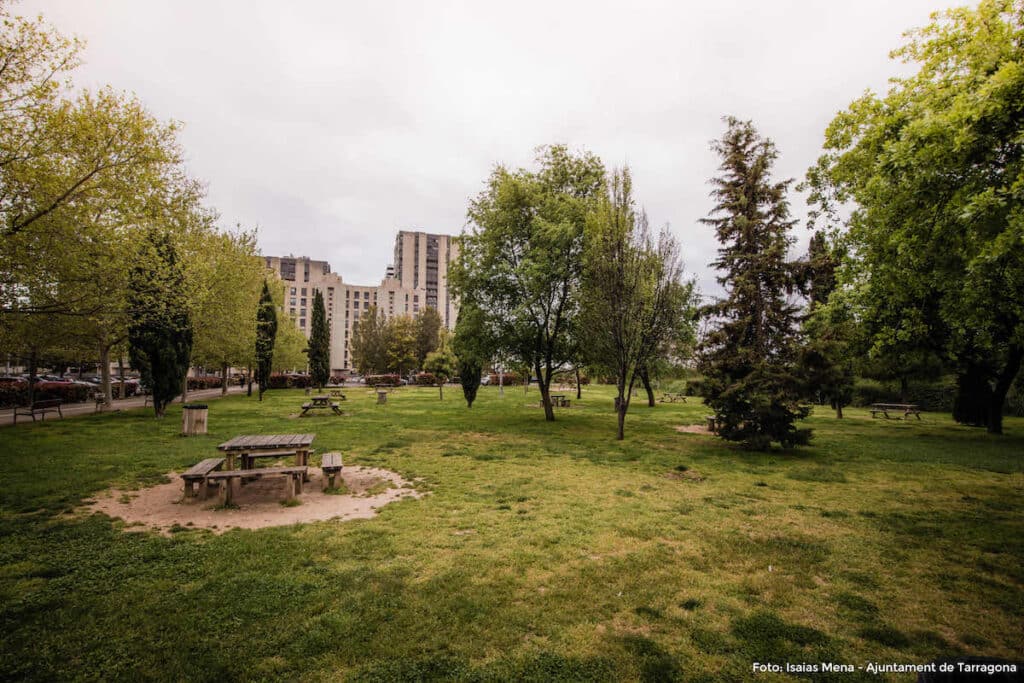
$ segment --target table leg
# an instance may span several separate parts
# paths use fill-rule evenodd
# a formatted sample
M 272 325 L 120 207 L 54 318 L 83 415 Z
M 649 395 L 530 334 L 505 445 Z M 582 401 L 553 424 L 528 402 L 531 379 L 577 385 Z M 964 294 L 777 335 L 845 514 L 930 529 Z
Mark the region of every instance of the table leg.
M 303 450 L 297 450 L 296 455 L 296 466 L 308 466 L 308 449 Z M 303 481 L 309 481 L 309 477 L 308 472 L 303 476 Z

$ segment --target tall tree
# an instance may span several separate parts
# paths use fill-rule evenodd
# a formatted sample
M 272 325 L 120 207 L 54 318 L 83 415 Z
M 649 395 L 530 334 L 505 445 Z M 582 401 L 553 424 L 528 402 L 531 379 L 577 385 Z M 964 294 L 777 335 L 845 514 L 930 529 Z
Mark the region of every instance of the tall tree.
M 438 348 L 440 340 L 440 333 L 442 325 L 442 320 L 437 310 L 431 306 L 426 306 L 416 318 L 416 354 L 418 367 L 422 367 L 428 354 Z
M 884 97 L 868 92 L 833 120 L 826 132 L 825 153 L 807 175 L 818 217 L 847 227 L 852 256 L 840 276 L 855 303 L 857 319 L 870 334 L 871 355 L 877 359 L 898 354 L 921 358 L 937 355 L 958 372 L 958 391 L 953 418 L 1001 434 L 1004 399 L 1024 359 L 1024 215 L 1020 184 L 1024 172 L 1024 14 L 1018 1 L 984 0 L 975 9 L 959 8 L 936 15 L 931 25 L 908 33 L 908 42 L 892 55 L 918 67 L 917 73 L 894 80 Z
M 353 366 L 363 375 L 382 374 L 388 370 L 386 329 L 387 322 L 383 313 L 376 306 L 372 306 L 365 310 L 359 320 L 354 322 L 350 344 L 351 357 Z
M 323 295 L 318 288 L 314 292 L 311 323 L 311 332 L 308 345 L 308 358 L 312 383 L 322 390 L 330 378 L 330 331 L 327 324 Z
M 612 175 L 605 194 L 586 221 L 582 306 L 578 322 L 579 336 L 587 341 L 585 346 L 589 362 L 598 367 L 607 368 L 616 379 L 617 439 L 624 439 L 625 420 L 634 384 L 646 371 L 683 320 L 689 317 L 686 310 L 691 298 L 692 286 L 681 283 L 682 266 L 677 244 L 666 227 L 655 242 L 651 235 L 646 215 L 633 206 L 631 173 L 626 169 Z
M 385 337 L 387 364 L 387 372 L 393 372 L 404 377 L 417 366 L 417 354 L 416 321 L 408 316 L 396 316 L 387 321 L 385 328 Z
M 151 388 L 156 417 L 163 417 L 168 404 L 178 394 L 188 370 L 192 344 L 192 329 L 184 287 L 184 275 L 168 233 L 155 229 L 149 229 L 131 273 L 129 301 L 134 316 L 128 334 L 131 364 L 140 371 L 143 382 Z
M 547 421 L 555 420 L 549 390 L 553 373 L 573 361 L 575 348 L 569 331 L 579 306 L 578 298 L 585 219 L 603 189 L 604 169 L 600 159 L 589 153 L 572 154 L 564 145 L 540 148 L 537 158 L 538 170 L 511 171 L 499 165 L 492 173 L 485 189 L 469 206 L 470 231 L 462 237 L 460 258 L 452 274 L 452 286 L 463 299 L 472 299 L 485 317 L 487 326 L 493 330 L 491 354 L 525 366 L 537 377 Z
M 714 317 L 714 327 L 701 344 L 700 365 L 705 378 L 705 401 L 719 415 L 719 435 L 754 449 L 768 449 L 773 441 L 785 447 L 808 442 L 811 430 L 796 428 L 795 421 L 808 415 L 809 408 L 801 402 L 804 387 L 797 372 L 798 351 L 797 309 L 786 297 L 795 287 L 794 266 L 786 261 L 787 250 L 792 241 L 789 232 L 794 223 L 789 214 L 786 192 L 792 180 L 774 182 L 769 175 L 778 154 L 774 144 L 758 134 L 751 122 L 726 117 L 727 130 L 721 139 L 712 143 L 712 149 L 721 157 L 720 174 L 711 180 L 716 206 L 704 223 L 713 226 L 721 246 L 713 265 L 723 273 L 717 279 L 726 291 L 726 297 L 707 308 Z
M 255 356 L 259 390 L 258 395 L 261 402 L 264 393 L 269 387 L 269 381 L 273 366 L 274 349 L 278 326 L 276 307 L 268 284 L 265 279 L 256 316 Z

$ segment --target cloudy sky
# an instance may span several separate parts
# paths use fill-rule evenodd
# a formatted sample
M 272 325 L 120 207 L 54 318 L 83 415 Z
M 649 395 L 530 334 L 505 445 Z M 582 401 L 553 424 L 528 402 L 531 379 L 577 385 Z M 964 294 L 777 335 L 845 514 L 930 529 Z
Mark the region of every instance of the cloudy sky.
M 907 28 L 926 24 L 931 11 L 953 6 L 955 0 L 721 0 L 717 2 L 389 2 L 231 2 L 187 0 L 23 0 L 14 12 L 43 15 L 63 32 L 76 34 L 89 44 L 75 82 L 86 87 L 108 84 L 135 92 L 156 116 L 185 123 L 182 138 L 192 173 L 208 183 L 210 204 L 220 212 L 223 226 L 258 226 L 264 255 L 303 254 L 326 260 L 349 283 L 376 284 L 390 259 L 396 230 L 413 228 L 456 235 L 463 230 L 468 199 L 478 193 L 494 164 L 529 165 L 537 145 L 557 142 L 593 151 L 609 166 L 630 165 L 637 195 L 654 224 L 669 223 L 681 241 L 687 266 L 707 293 L 717 288 L 708 265 L 717 247 L 710 229 L 697 222 L 710 209 L 707 180 L 719 165 L 707 143 L 721 134 L 723 114 L 749 119 L 779 146 L 778 177 L 800 177 L 818 155 L 825 125 L 864 89 L 884 90 L 888 78 L 905 68 L 887 58 Z M 792 195 L 793 214 L 802 219 L 806 211 L 803 196 Z

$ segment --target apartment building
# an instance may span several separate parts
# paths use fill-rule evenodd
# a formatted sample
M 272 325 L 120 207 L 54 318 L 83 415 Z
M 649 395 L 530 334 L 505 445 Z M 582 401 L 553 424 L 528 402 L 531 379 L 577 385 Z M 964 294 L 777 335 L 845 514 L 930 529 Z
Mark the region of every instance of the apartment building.
M 455 237 L 400 230 L 395 243 L 395 263 L 387 265 L 384 279 L 377 286 L 346 284 L 340 275 L 331 271 L 329 262 L 313 260 L 307 257 L 264 257 L 267 268 L 274 271 L 286 284 L 285 310 L 308 338 L 311 332 L 312 304 L 315 290 L 323 293 L 328 324 L 331 334 L 331 374 L 349 374 L 354 372 L 349 345 L 355 322 L 373 305 L 388 318 L 400 315 L 417 316 L 427 305 L 437 309 L 445 326 L 453 330 L 457 315 L 457 303 L 448 291 L 448 265 L 458 255 Z
M 411 289 L 414 294 L 414 315 L 422 306 L 432 306 L 439 312 L 444 326 L 449 329 L 454 328 L 458 312 L 457 300 L 449 293 L 449 266 L 458 256 L 458 242 L 455 236 L 414 231 L 399 231 L 395 243 L 393 264 L 388 267 L 403 287 Z

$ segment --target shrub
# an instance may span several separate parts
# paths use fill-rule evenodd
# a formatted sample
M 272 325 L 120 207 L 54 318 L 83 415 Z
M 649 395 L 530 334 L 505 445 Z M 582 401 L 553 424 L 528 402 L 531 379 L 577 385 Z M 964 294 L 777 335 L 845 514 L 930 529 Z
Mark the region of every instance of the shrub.
M 289 378 L 287 375 L 279 374 L 273 374 L 269 377 L 268 386 L 269 389 L 285 389 L 289 387 Z
M 343 375 L 332 375 L 329 380 L 329 383 L 333 385 L 341 385 L 345 383 L 346 379 Z
M 293 388 L 300 388 L 304 389 L 313 385 L 311 377 L 308 375 L 297 374 L 289 376 L 289 386 Z
M 60 399 L 67 403 L 82 402 L 88 400 L 91 389 L 85 385 L 60 382 L 41 382 L 36 385 L 35 400 L 41 400 Z M 26 400 L 27 398 L 27 387 L 26 389 Z
M 208 375 L 204 376 L 189 377 L 187 381 L 189 390 L 197 390 L 214 388 L 218 388 L 222 387 L 222 378 L 217 375 Z
M 503 386 L 515 386 L 523 383 L 523 381 L 518 374 L 511 372 L 505 372 L 503 379 Z M 499 375 L 496 373 L 490 373 L 490 384 L 496 386 L 499 384 Z
M 401 379 L 399 375 L 395 374 L 384 374 L 380 375 L 367 375 L 364 382 L 368 385 L 399 386 L 401 383 Z
M 0 383 L 0 408 L 7 408 L 16 407 L 27 403 L 28 393 L 26 383 L 6 383 Z
M 436 378 L 433 374 L 426 372 L 422 372 L 416 375 L 415 382 L 418 386 L 436 386 Z

